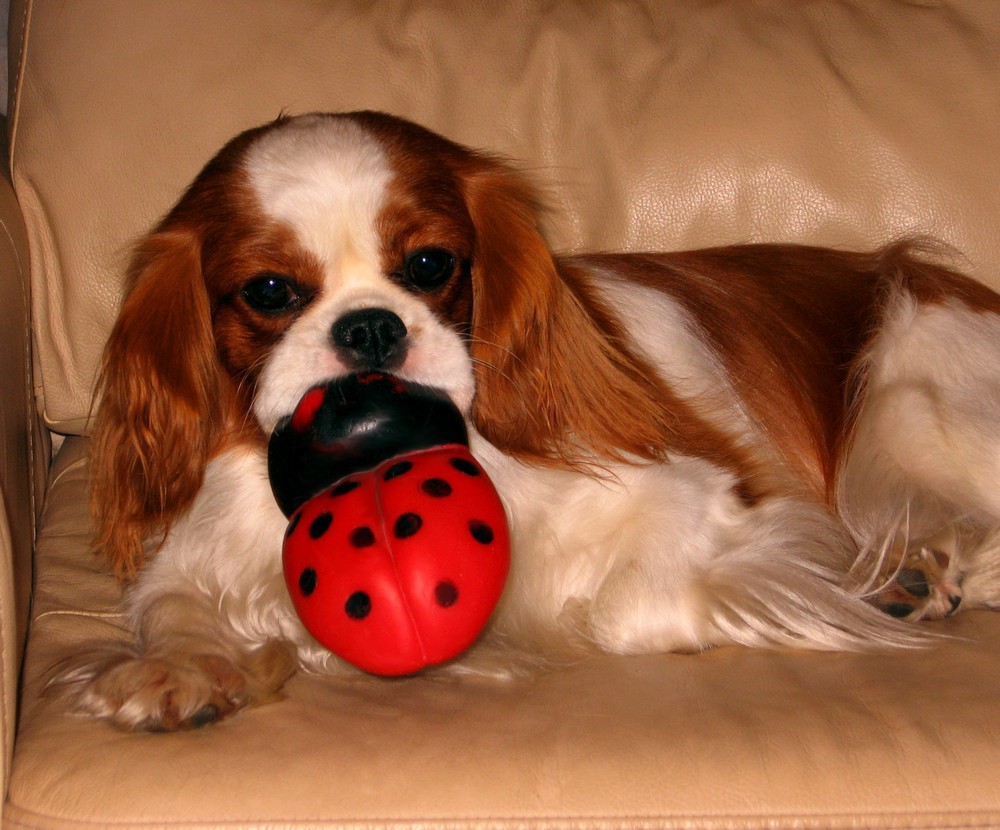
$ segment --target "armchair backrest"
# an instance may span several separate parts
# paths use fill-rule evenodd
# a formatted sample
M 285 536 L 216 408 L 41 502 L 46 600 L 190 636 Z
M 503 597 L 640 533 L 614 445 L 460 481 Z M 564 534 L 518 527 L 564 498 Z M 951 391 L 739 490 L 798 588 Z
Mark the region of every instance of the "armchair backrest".
M 1000 4 L 985 2 L 930 4 L 891 2 L 779 4 L 726 1 L 583 3 L 368 2 L 149 0 L 15 0 L 10 30 L 17 63 L 11 77 L 11 155 L 14 181 L 29 235 L 39 405 L 47 425 L 62 433 L 86 432 L 99 356 L 122 294 L 122 276 L 132 243 L 166 211 L 209 156 L 232 134 L 286 112 L 375 108 L 412 118 L 456 140 L 518 158 L 550 197 L 550 239 L 556 249 L 673 249 L 743 241 L 782 240 L 866 248 L 905 234 L 926 233 L 942 238 L 963 254 L 972 273 L 1000 287 L 1000 175 Z

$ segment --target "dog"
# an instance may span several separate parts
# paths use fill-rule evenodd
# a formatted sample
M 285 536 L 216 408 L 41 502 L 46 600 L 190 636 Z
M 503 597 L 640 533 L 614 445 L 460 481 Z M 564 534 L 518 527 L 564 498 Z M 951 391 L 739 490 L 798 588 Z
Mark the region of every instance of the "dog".
M 498 487 L 511 526 L 512 566 L 506 589 L 487 632 L 469 653 L 441 671 L 507 677 L 522 655 L 691 653 L 726 644 L 827 649 L 906 648 L 925 643 L 927 628 L 909 623 L 1000 604 L 1000 296 L 942 263 L 929 244 L 910 241 L 863 254 L 796 245 L 747 245 L 677 253 L 553 255 L 539 230 L 539 198 L 513 165 L 385 113 L 287 116 L 234 137 L 205 167 L 161 223 L 137 246 L 128 276 L 128 292 L 105 351 L 91 446 L 96 546 L 124 583 L 135 648 L 76 659 L 54 683 L 79 711 L 133 731 L 198 727 L 275 698 L 295 670 L 332 674 L 355 672 L 313 640 L 295 617 L 282 575 L 281 546 L 287 523 L 268 487 L 266 438 L 312 386 L 359 371 L 381 371 L 445 391 L 468 421 L 472 451 Z

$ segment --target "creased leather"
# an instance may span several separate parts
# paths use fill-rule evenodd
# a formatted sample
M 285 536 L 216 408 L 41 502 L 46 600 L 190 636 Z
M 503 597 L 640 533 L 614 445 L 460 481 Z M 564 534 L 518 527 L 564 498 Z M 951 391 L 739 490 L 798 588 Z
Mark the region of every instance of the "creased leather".
M 33 454 L 39 450 L 33 434 L 35 424 L 31 400 L 29 355 L 27 243 L 19 209 L 8 181 L 0 177 L 0 281 L 3 299 L 0 303 L 0 375 L 3 379 L 0 401 L 0 656 L 0 749 L 3 753 L 3 781 L 9 768 L 15 732 L 17 686 L 27 627 L 32 574 L 31 563 L 37 493 Z

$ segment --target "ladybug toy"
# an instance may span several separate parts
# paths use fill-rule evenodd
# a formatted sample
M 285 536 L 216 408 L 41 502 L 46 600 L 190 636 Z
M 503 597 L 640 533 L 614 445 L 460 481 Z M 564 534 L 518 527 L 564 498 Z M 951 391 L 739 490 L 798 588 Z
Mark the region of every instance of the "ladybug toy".
M 503 506 L 488 476 L 469 452 L 467 432 L 460 413 L 442 392 L 378 372 L 353 375 L 311 389 L 270 437 L 267 471 L 277 503 L 290 519 L 283 547 L 283 574 L 297 614 L 308 631 L 329 650 L 367 672 L 387 676 L 406 675 L 457 656 L 475 641 L 499 600 L 509 569 L 509 535 Z

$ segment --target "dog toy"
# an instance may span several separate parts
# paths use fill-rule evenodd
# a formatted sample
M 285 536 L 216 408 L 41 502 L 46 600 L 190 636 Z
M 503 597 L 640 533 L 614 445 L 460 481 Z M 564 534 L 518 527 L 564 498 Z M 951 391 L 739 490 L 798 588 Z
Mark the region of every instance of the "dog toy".
M 488 476 L 469 451 L 467 432 L 460 413 L 442 392 L 377 372 L 349 376 L 311 389 L 271 436 L 268 453 L 269 479 L 278 504 L 290 519 L 283 546 L 284 576 L 296 612 L 311 635 L 332 652 L 367 672 L 387 676 L 406 675 L 457 656 L 475 641 L 488 620 L 502 592 L 509 567 L 509 535 L 503 506 Z

